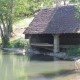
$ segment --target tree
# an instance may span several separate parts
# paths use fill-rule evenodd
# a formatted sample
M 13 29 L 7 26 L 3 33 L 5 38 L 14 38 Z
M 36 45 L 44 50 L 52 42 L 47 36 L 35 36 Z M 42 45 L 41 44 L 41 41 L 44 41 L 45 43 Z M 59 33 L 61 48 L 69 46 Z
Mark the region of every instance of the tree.
M 68 0 L 71 2 L 77 2 L 77 0 Z
M 38 1 L 39 2 L 38 0 L 23 0 L 25 1 L 21 0 L 1 0 L 0 3 L 0 22 L 2 25 L 3 26 L 0 25 L 1 37 L 3 46 L 4 48 L 6 44 L 7 45 L 9 41 L 10 37 L 11 34 L 13 30 L 12 27 L 13 20 L 17 17 L 18 19 L 18 17 L 22 17 L 26 15 L 27 13 L 27 15 L 31 15 L 33 13 L 37 10 L 39 9 Z
M 53 4 L 55 0 L 41 0 L 41 7 L 50 8 L 48 7 L 53 7 Z
M 14 13 L 15 17 L 24 17 L 25 15 L 28 16 L 32 15 L 34 12 L 40 9 L 40 1 L 38 0 L 23 0 L 25 1 L 21 0 L 15 0 L 14 3 Z
M 1 0 L 0 3 L 0 21 L 2 25 L 2 27 L 0 24 L 1 35 L 1 37 L 2 41 L 4 47 L 6 43 L 7 45 L 9 40 L 9 39 L 12 28 L 12 6 L 14 5 L 11 4 L 13 0 L 8 1 L 6 0 Z

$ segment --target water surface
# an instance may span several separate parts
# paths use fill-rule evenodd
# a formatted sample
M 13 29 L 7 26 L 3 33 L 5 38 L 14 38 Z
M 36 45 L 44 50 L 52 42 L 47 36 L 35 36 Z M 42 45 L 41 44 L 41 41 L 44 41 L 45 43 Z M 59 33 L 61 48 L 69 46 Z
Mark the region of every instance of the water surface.
M 18 53 L 3 51 L 0 50 L 0 80 L 80 80 L 80 77 L 79 64 L 77 64 L 78 67 L 76 67 L 76 65 L 74 64 L 76 64 L 75 61 L 46 61 L 42 60 L 44 61 L 36 60 L 34 61 L 33 59 L 31 62 L 27 55 L 19 55 Z M 17 55 L 14 55 L 15 54 Z

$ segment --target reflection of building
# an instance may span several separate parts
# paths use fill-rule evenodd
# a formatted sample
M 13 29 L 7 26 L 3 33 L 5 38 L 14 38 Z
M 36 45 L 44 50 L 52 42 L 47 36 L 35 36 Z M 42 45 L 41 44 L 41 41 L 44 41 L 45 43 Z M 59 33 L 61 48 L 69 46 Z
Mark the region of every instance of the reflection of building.
M 30 43 L 31 47 L 30 45 L 31 48 L 35 48 L 39 50 L 43 50 L 41 49 L 44 48 L 44 50 L 53 50 L 54 52 L 58 52 L 63 48 L 68 48 L 74 45 L 79 45 L 80 43 L 80 19 L 75 17 L 75 15 L 77 11 L 75 7 L 73 6 L 63 6 L 55 8 L 51 9 L 53 8 L 49 9 L 43 9 L 38 13 L 30 24 L 28 28 L 26 28 L 25 32 L 24 30 L 25 38 L 29 38 L 30 39 Z

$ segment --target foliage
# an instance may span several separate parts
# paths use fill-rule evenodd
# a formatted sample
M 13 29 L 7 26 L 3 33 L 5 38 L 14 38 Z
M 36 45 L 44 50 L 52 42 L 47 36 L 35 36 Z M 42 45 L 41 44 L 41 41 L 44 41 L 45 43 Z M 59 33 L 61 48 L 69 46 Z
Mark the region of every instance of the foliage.
M 8 44 L 9 38 L 12 31 L 12 14 L 13 4 L 13 0 L 8 0 L 10 1 L 6 0 L 1 0 L 0 3 L 0 21 L 2 25 L 0 25 L 1 37 L 3 46 L 6 46 L 4 45 Z
M 76 56 L 80 55 L 80 46 L 75 46 L 73 47 L 72 47 L 68 49 L 65 51 L 68 55 L 72 56 Z
M 20 13 L 20 16 L 23 12 L 23 15 L 26 11 L 26 0 L 22 1 L 24 0 L 17 1 L 19 0 L 1 0 L 0 3 L 0 23 L 3 25 L 0 25 L 1 37 L 3 46 L 4 48 L 7 44 L 8 46 L 8 43 L 10 39 L 11 33 L 13 32 L 12 27 L 13 20 L 14 18 L 12 17 L 15 17 L 19 15 Z
M 28 41 L 24 39 L 19 38 L 19 39 L 9 42 L 8 45 L 4 46 L 6 47 L 11 48 L 24 48 L 25 47 L 25 43 L 28 43 Z
M 42 6 L 47 8 L 52 7 L 53 7 L 53 4 L 55 0 L 42 0 L 41 3 L 41 8 Z
M 71 2 L 77 2 L 77 0 L 68 0 Z

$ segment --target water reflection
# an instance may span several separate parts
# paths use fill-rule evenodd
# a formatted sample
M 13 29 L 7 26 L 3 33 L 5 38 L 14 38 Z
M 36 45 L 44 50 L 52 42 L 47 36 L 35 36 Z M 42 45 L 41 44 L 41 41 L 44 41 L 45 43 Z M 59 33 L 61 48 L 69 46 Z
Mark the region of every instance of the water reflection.
M 25 80 L 26 79 L 27 80 L 27 79 L 27 75 L 25 71 L 25 66 L 27 65 L 22 65 L 24 61 L 25 57 L 27 61 L 27 59 L 26 56 L 20 56 L 22 55 L 15 56 L 17 55 L 11 55 L 15 53 L 6 52 L 0 51 L 0 72 L 1 70 L 0 76 L 0 80 L 23 80 L 23 79 L 20 78 L 25 75 L 26 75 L 26 77 L 24 80 Z M 9 53 L 11 54 L 6 54 Z
M 75 62 L 73 61 L 41 61 L 37 60 L 33 61 L 34 60 L 30 61 L 29 60 L 29 59 L 26 54 L 24 57 L 23 55 L 19 55 L 17 53 L 15 53 L 16 54 L 17 54 L 18 55 L 13 55 L 15 54 L 13 53 L 15 52 L 4 52 L 0 50 L 0 80 L 79 80 L 80 78 L 80 73 L 79 69 L 77 70 L 75 66 Z M 51 59 L 50 57 L 49 59 Z

